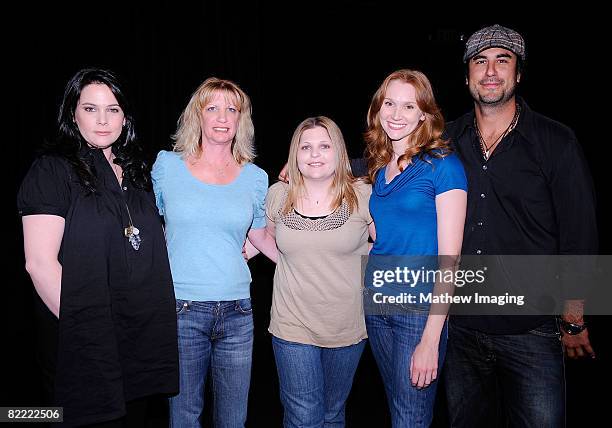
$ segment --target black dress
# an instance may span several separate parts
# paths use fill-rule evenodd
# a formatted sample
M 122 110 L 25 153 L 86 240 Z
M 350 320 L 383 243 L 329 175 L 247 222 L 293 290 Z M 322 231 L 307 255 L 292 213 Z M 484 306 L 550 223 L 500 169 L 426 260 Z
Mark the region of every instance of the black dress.
M 125 415 L 125 402 L 154 394 L 174 394 L 178 392 L 178 364 L 174 294 L 163 230 L 152 192 L 137 189 L 126 177 L 121 188 L 101 150 L 86 148 L 80 153 L 92 167 L 96 178 L 97 191 L 93 194 L 82 187 L 73 169 L 62 157 L 44 156 L 35 161 L 23 182 L 18 195 L 19 215 L 51 214 L 65 218 L 65 227 L 59 257 L 62 268 L 60 318 L 51 341 L 57 340 L 57 354 L 50 357 L 56 361 L 54 404 L 64 407 L 64 421 L 67 426 L 88 424 L 115 419 Z M 129 223 L 128 208 L 134 225 L 140 230 L 141 243 L 137 252 L 124 235 L 124 229 Z M 52 345 L 47 351 L 54 352 Z

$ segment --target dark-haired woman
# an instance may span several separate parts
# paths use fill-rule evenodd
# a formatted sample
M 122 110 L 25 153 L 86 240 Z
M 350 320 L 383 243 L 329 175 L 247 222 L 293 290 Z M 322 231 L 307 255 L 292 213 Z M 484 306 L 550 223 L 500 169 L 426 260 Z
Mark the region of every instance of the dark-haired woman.
M 39 297 L 37 315 L 42 334 L 41 360 L 45 391 L 50 404 L 64 407 L 64 423 L 69 427 L 103 423 L 107 426 L 130 426 L 144 423 L 147 397 L 157 394 L 174 394 L 178 389 L 176 322 L 172 282 L 161 221 L 156 208 L 149 175 L 136 140 L 132 116 L 121 84 L 112 72 L 100 69 L 82 69 L 67 84 L 58 118 L 58 137 L 34 163 L 20 187 L 18 205 L 23 224 L 26 267 Z

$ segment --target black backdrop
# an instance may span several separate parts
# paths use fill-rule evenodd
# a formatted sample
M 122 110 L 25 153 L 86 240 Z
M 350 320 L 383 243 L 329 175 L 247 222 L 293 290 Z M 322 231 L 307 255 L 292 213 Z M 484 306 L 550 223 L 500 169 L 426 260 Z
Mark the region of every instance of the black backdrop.
M 591 167 L 599 201 L 598 213 L 602 253 L 610 253 L 610 209 L 603 206 L 609 194 L 603 156 L 602 114 L 598 108 L 608 77 L 601 63 L 604 27 L 597 25 L 598 11 L 589 7 L 535 10 L 532 6 L 512 3 L 493 11 L 488 4 L 463 5 L 463 10 L 448 10 L 439 5 L 392 4 L 371 1 L 305 2 L 277 5 L 257 1 L 241 4 L 217 0 L 188 4 L 154 1 L 143 4 L 100 2 L 96 4 L 21 4 L 20 11 L 6 16 L 17 28 L 5 40 L 12 66 L 4 68 L 11 74 L 3 86 L 15 98 L 8 103 L 12 122 L 5 124 L 6 145 L 12 152 L 5 164 L 11 173 L 12 188 L 7 209 L 14 234 L 8 260 L 9 278 L 3 288 L 3 368 L 1 405 L 36 405 L 40 399 L 31 316 L 32 288 L 24 269 L 21 229 L 14 205 L 16 191 L 42 140 L 53 135 L 55 117 L 66 81 L 79 69 L 88 65 L 112 68 L 125 79 L 136 111 L 137 128 L 152 160 L 159 149 L 167 149 L 179 115 L 194 89 L 209 75 L 236 80 L 253 100 L 258 156 L 256 163 L 267 171 L 272 181 L 284 162 L 293 128 L 305 117 L 321 113 L 334 119 L 343 131 L 352 157 L 362 154 L 362 135 L 370 97 L 387 73 L 399 68 L 417 68 L 428 74 L 446 118 L 454 119 L 472 106 L 464 84 L 461 35 L 468 35 L 482 26 L 497 23 L 514 28 L 526 37 L 528 62 L 519 90 L 531 107 L 575 129 Z M 282 415 L 270 341 L 266 331 L 269 318 L 273 265 L 262 258 L 251 261 L 256 331 L 248 426 L 281 426 Z M 609 345 L 604 342 L 608 317 L 592 317 L 592 334 L 598 357 L 596 361 L 568 362 L 568 425 L 582 427 L 604 416 L 604 397 L 594 391 L 610 373 Z M 383 389 L 372 356 L 367 350 L 359 367 L 347 409 L 348 426 L 388 426 Z M 446 426 L 444 400 L 440 396 L 434 425 Z M 162 402 L 152 410 L 152 425 L 162 425 L 165 410 Z

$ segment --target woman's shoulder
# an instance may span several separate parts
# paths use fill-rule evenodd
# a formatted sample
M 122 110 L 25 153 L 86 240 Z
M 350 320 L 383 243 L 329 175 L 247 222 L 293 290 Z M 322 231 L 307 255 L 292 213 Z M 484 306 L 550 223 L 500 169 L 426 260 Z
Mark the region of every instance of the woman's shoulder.
M 353 187 L 353 188 L 357 194 L 363 197 L 369 197 L 371 193 L 372 189 L 372 188 L 371 184 L 367 183 L 364 178 L 358 178 L 352 183 Z
M 279 210 L 284 203 L 285 199 L 288 189 L 288 184 L 281 181 L 278 181 L 270 186 L 266 198 L 266 210 L 271 218 L 273 218 Z M 274 215 L 269 214 L 274 212 Z
M 180 161 L 182 160 L 181 154 L 173 151 L 167 150 L 161 150 L 158 154 L 155 163 L 166 163 Z
M 55 167 L 65 168 L 70 166 L 69 161 L 65 157 L 58 154 L 52 153 L 43 153 L 35 158 L 34 163 L 44 165 L 57 166 Z
M 461 160 L 455 152 L 452 152 L 446 156 L 439 158 L 432 159 L 432 178 L 437 195 L 438 194 L 451 189 L 467 189 L 467 181 L 465 171 Z
M 358 210 L 354 214 L 366 221 L 368 225 L 372 220 L 369 211 L 369 202 L 372 190 L 371 184 L 367 183 L 364 178 L 359 178 L 352 183 L 353 188 L 355 192 L 357 198 Z
M 258 178 L 262 178 L 268 179 L 268 175 L 267 174 L 264 170 L 253 163 L 249 162 L 245 164 L 244 163 L 245 172 L 246 172 L 250 175 Z
M 289 185 L 282 181 L 277 181 L 269 187 L 267 197 L 270 200 L 275 200 L 284 199 L 285 195 L 288 193 Z
M 17 203 L 20 215 L 43 214 L 49 214 L 65 216 L 69 205 L 74 183 L 78 183 L 68 160 L 60 155 L 50 154 L 45 154 L 36 158 L 22 181 L 17 196 Z
M 272 195 L 281 194 L 287 192 L 289 187 L 288 183 L 286 183 L 282 181 L 278 181 L 276 182 L 270 186 L 269 191 L 268 189 L 269 194 L 274 194 Z
M 71 176 L 72 168 L 68 160 L 64 157 L 57 154 L 43 154 L 35 158 L 30 168 L 30 173 L 35 172 L 40 176 L 63 178 L 67 179 Z
M 173 173 L 178 171 L 182 164 L 182 159 L 180 154 L 172 151 L 161 150 L 158 154 L 152 168 L 151 174 L 154 186 L 158 186 L 168 177 L 172 176 Z
M 436 155 L 426 155 L 424 159 L 436 167 L 447 168 L 462 168 L 462 164 L 456 152 L 449 150 L 436 149 L 433 153 Z
M 244 183 L 249 183 L 248 186 L 253 186 L 255 190 L 258 194 L 262 194 L 264 198 L 268 190 L 268 176 L 266 172 L 262 169 L 254 164 L 250 163 L 246 163 L 243 167 L 243 171 L 241 174 L 241 181 L 244 186 Z

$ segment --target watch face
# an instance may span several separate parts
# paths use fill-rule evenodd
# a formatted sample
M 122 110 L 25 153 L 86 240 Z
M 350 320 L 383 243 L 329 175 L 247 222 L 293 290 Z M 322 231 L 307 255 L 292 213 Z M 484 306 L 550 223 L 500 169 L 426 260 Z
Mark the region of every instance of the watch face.
M 584 324 L 580 325 L 571 323 L 564 321 L 562 323 L 563 330 L 568 334 L 571 335 L 575 335 L 580 333 L 585 329 L 585 325 Z

